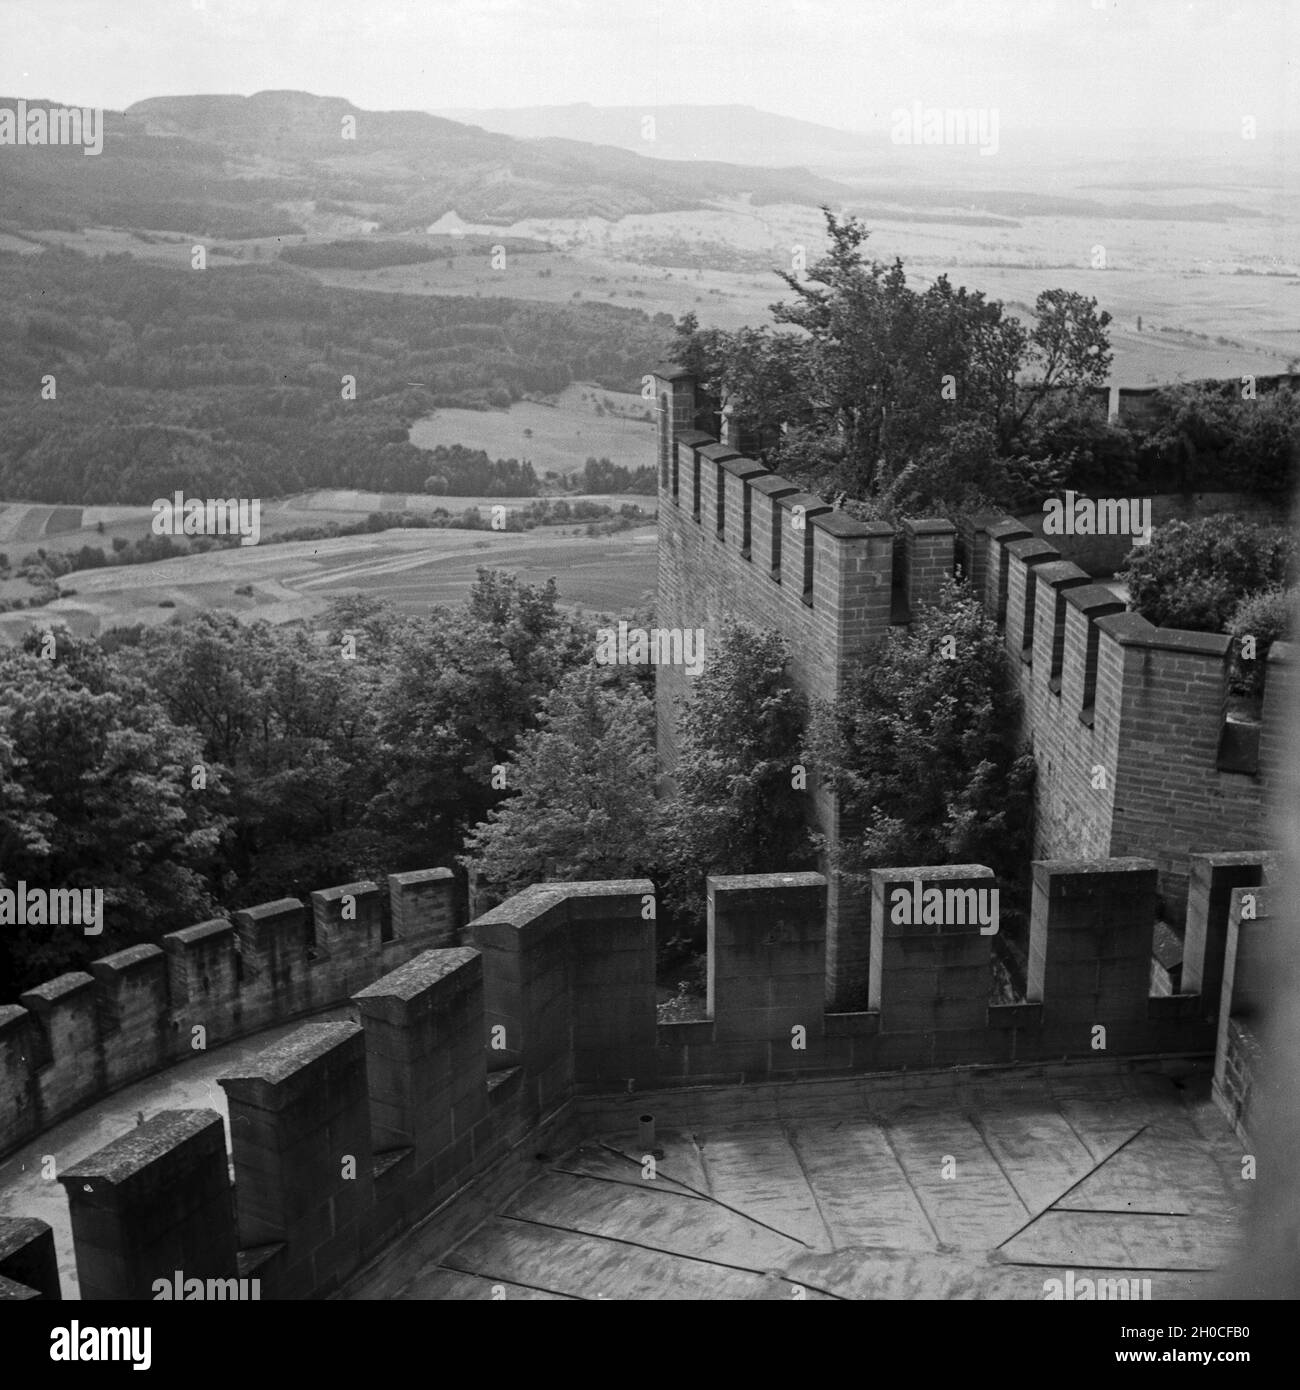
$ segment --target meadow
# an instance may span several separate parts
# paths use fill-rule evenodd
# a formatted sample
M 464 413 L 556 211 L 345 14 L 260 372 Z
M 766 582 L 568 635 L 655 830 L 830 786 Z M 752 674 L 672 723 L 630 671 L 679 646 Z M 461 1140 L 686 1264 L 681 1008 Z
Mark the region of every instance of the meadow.
M 1059 286 L 1092 295 L 1113 316 L 1114 380 L 1123 387 L 1283 370 L 1300 357 L 1300 253 L 1276 204 L 1260 193 L 1232 193 L 1259 215 L 1218 221 L 1107 216 L 1104 202 L 1096 215 L 987 219 L 995 225 L 967 225 L 955 209 L 947 222 L 908 207 L 896 188 L 885 198 L 867 192 L 849 207 L 871 227 L 870 253 L 884 261 L 902 257 L 911 282 L 923 286 L 939 275 L 1005 301 L 1011 311 L 1026 316 L 1040 290 Z M 738 199 L 720 199 L 712 209 L 628 216 L 614 223 L 600 218 L 529 218 L 502 228 L 466 223 L 449 214 L 428 229 L 546 241 L 556 250 L 506 257 L 498 268 L 481 256 L 372 270 L 302 270 L 325 285 L 420 295 L 502 296 L 550 303 L 603 302 L 676 317 L 693 310 L 703 324 L 732 329 L 769 320 L 771 303 L 789 294 L 773 270 L 790 267 L 798 247 L 811 263 L 823 242 L 823 215 L 815 208 L 785 204 L 754 207 Z M 121 252 L 179 266 L 188 264 L 191 238 L 169 236 L 146 245 L 126 231 L 101 229 L 40 235 L 94 253 Z M 213 264 L 251 264 L 274 258 L 284 241 L 274 237 L 225 245 L 240 256 L 214 258 Z M 729 269 L 736 261 L 751 266 L 765 258 L 772 270 Z M 315 235 L 294 239 L 294 244 L 327 240 Z
M 571 609 L 627 616 L 639 605 L 652 601 L 656 567 L 655 528 L 647 525 L 604 537 L 588 537 L 573 527 L 545 527 L 522 533 L 455 530 L 393 530 L 360 536 L 234 548 L 152 563 L 75 572 L 58 581 L 62 597 L 42 608 L 0 614 L 0 643 L 16 643 L 27 633 L 58 621 L 85 636 L 135 624 L 157 626 L 208 608 L 278 623 L 300 621 L 312 625 L 336 596 L 360 592 L 383 600 L 403 612 L 420 613 L 437 604 L 456 605 L 466 596 L 481 566 L 505 569 L 536 585 L 555 577 L 563 605 Z M 290 515 L 301 525 L 306 508 Z

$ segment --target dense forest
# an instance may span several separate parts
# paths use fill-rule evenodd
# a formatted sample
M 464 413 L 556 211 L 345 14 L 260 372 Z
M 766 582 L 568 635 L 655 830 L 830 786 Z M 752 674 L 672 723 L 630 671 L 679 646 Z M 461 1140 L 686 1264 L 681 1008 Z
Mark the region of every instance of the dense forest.
M 5 884 L 103 887 L 106 922 L 101 936 L 19 925 L 0 932 L 0 975 L 8 997 L 67 968 L 237 906 L 364 877 L 451 862 L 465 832 L 504 796 L 492 777 L 565 672 L 590 663 L 591 633 L 558 607 L 555 586 L 533 587 L 484 569 L 466 604 L 405 619 L 364 598 L 340 599 L 323 635 L 210 612 L 183 626 L 116 632 L 102 643 L 60 630 L 51 660 L 38 640 L 0 651 L 0 863 Z M 609 669 L 611 682 L 636 680 L 631 668 Z
M 322 486 L 417 492 L 444 465 L 407 441 L 410 424 L 436 408 L 506 406 L 524 394 L 556 392 L 579 378 L 616 390 L 637 390 L 646 367 L 664 355 L 672 341 L 671 319 L 598 304 L 572 306 L 478 297 L 415 297 L 326 288 L 290 268 L 273 265 L 182 270 L 145 265 L 124 254 L 96 259 L 52 248 L 39 255 L 0 255 L 0 297 L 12 308 L 0 324 L 0 494 L 10 499 L 73 504 L 147 504 L 180 488 L 193 495 L 277 496 Z

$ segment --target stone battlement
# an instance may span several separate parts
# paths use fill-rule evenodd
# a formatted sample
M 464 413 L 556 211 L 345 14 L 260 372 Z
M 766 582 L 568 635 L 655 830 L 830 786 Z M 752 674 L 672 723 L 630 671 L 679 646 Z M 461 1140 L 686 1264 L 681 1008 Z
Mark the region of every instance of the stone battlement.
M 791 681 L 811 699 L 832 700 L 862 655 L 937 592 L 946 575 L 964 573 L 1002 629 L 1023 699 L 1022 731 L 1038 762 L 1035 853 L 1041 857 L 1150 855 L 1156 862 L 1170 921 L 1186 908 L 1186 852 L 1244 849 L 1263 841 L 1270 770 L 1279 768 L 1292 648 L 1276 643 L 1268 664 L 1262 723 L 1229 719 L 1229 637 L 1156 628 L 1022 523 L 1010 517 L 985 516 L 958 527 L 945 519 L 910 519 L 894 526 L 855 520 L 697 428 L 696 381 L 686 372 L 664 367 L 656 378 L 660 403 L 657 622 L 671 628 L 702 629 L 709 638 L 730 618 L 779 632 L 789 643 Z M 859 992 L 868 971 L 865 904 L 832 880 L 829 905 L 832 996 Z M 656 668 L 657 741 L 662 769 L 670 777 L 676 762 L 678 708 L 690 693 L 690 674 L 679 665 Z M 812 785 L 810 811 L 820 828 L 838 834 L 839 810 L 823 787 Z
M 722 1085 L 734 1104 L 779 1082 L 799 1086 L 881 1072 L 1208 1057 L 1220 1039 L 1216 1094 L 1236 1120 L 1250 1104 L 1240 1039 L 1259 985 L 1260 943 L 1268 921 L 1268 855 L 1195 856 L 1182 993 L 1151 993 L 1157 869 L 1149 860 L 1035 863 L 1027 1001 L 993 1003 L 992 939 L 971 925 L 901 923 L 891 905 L 896 889 L 988 887 L 992 875 L 981 865 L 881 869 L 874 874 L 871 916 L 872 1008 L 853 1015 L 825 1011 L 825 879 L 810 873 L 710 878 L 708 885 L 709 1017 L 694 1022 L 656 1022 L 654 888 L 648 881 L 546 884 L 519 894 L 468 925 L 465 946 L 425 951 L 352 994 L 353 1022 L 308 1023 L 219 1079 L 229 1102 L 229 1156 L 220 1114 L 209 1110 L 165 1111 L 59 1175 L 70 1204 L 82 1298 L 150 1298 L 156 1280 L 259 1278 L 263 1299 L 326 1296 L 423 1219 L 449 1247 L 530 1176 L 539 1150 L 562 1151 L 595 1127 L 683 1097 L 693 1105 Z M 43 1222 L 0 1222 L 0 1275 L 22 1298 L 50 1288 L 53 1251 Z M 266 926 L 270 936 L 292 944 L 290 918 L 279 915 Z
M 160 945 L 141 944 L 92 962 L 89 972 L 70 972 L 21 994 L 18 1005 L 0 1005 L 0 1153 L 8 1153 L 86 1103 L 207 1048 L 343 1003 L 364 983 L 426 949 L 453 944 L 457 935 L 455 887 L 451 870 L 443 868 L 388 876 L 390 928 L 382 911 L 380 886 L 369 881 L 312 892 L 309 906 L 291 898 L 261 905 L 164 935 Z

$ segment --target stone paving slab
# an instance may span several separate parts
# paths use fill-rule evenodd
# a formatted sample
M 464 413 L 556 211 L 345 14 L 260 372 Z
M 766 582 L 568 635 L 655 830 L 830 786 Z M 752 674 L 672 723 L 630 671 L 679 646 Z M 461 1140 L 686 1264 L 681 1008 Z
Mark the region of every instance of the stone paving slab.
M 524 1189 L 452 1253 L 420 1273 L 402 1297 L 481 1297 L 469 1279 L 511 1281 L 556 1296 L 617 1299 L 1044 1299 L 1054 1280 L 1149 1280 L 1153 1300 L 1203 1296 L 1236 1246 L 1248 1185 L 1239 1179 L 1240 1146 L 1206 1098 L 1204 1077 L 1187 1089 L 1161 1073 L 1108 1076 L 1055 1074 L 909 1085 L 903 1077 L 837 1105 L 833 1088 L 755 1099 L 769 1114 L 740 1121 L 734 1091 L 718 1119 L 660 1133 L 662 1179 L 643 1181 L 631 1156 L 637 1139 L 627 1133 L 591 1138 Z

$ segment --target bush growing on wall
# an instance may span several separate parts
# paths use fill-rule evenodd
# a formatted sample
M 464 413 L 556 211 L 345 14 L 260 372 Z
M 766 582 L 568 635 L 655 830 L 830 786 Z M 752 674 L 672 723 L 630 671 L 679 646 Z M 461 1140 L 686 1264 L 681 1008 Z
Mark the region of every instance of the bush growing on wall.
M 1234 639 L 1232 650 L 1232 684 L 1234 692 L 1257 698 L 1262 697 L 1268 653 L 1274 641 L 1289 638 L 1297 590 L 1274 587 L 1248 596 L 1239 603 L 1225 629 Z M 1253 649 L 1243 645 L 1253 637 Z
M 1155 529 L 1149 544 L 1130 550 L 1125 568 L 1116 576 L 1128 584 L 1132 606 L 1155 625 L 1211 632 L 1224 631 L 1243 598 L 1290 582 L 1297 552 L 1294 539 L 1282 528 L 1256 525 L 1232 516 L 1212 516 L 1190 522 L 1172 521 Z
M 832 866 L 863 887 L 869 882 L 869 869 L 889 865 L 982 863 L 1007 880 L 1022 873 L 1030 854 L 1034 760 L 1019 742 L 1018 697 L 996 627 L 966 585 L 948 580 L 936 604 L 924 607 L 909 629 L 895 628 L 849 679 L 838 701 L 816 707 L 810 747 L 818 769 L 839 796 L 846 825 L 861 827 L 846 833 L 832 850 Z

